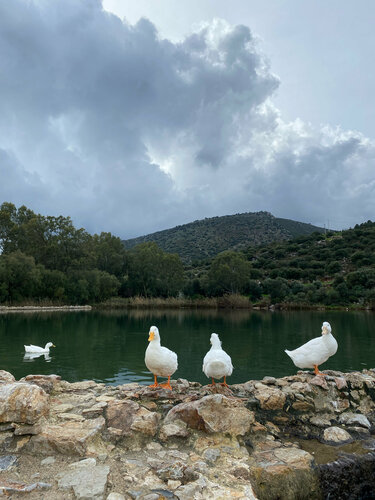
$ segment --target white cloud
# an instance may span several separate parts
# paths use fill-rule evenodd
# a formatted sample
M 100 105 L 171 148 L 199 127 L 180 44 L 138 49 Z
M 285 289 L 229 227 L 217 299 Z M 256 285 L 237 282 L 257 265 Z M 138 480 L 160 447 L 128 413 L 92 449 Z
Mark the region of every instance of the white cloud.
M 269 210 L 276 215 L 322 224 L 328 219 L 337 220 L 339 225 L 353 224 L 372 217 L 374 212 L 374 143 L 359 134 L 325 127 L 317 129 L 300 121 L 285 123 L 272 102 L 272 96 L 279 85 L 249 28 L 245 26 L 231 26 L 219 20 L 201 26 L 196 33 L 177 43 L 160 38 L 155 26 L 145 18 L 133 26 L 104 11 L 99 0 L 59 0 L 39 1 L 14 0 L 0 4 L 0 193 L 2 201 L 11 201 L 47 214 L 71 216 L 75 224 L 93 231 L 110 231 L 122 237 L 131 237 L 204 217 L 244 211 Z

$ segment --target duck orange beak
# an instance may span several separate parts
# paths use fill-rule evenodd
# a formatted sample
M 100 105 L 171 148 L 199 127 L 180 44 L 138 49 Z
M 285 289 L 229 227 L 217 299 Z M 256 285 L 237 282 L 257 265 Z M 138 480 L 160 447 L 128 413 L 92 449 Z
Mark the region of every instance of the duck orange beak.
M 155 332 L 151 331 L 150 330 L 149 335 L 148 341 L 150 341 L 154 340 L 154 333 Z

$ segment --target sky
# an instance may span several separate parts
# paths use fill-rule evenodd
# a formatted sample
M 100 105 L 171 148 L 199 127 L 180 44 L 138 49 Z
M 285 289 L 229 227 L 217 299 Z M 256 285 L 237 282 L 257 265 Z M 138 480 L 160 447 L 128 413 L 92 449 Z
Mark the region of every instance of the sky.
M 372 63 L 375 46 L 374 1 L 313 0 L 102 0 L 0 0 L 0 203 L 7 201 L 45 215 L 70 216 L 76 227 L 83 227 L 91 233 L 106 231 L 126 239 L 208 217 L 265 210 L 274 215 L 341 230 L 375 217 L 375 71 Z

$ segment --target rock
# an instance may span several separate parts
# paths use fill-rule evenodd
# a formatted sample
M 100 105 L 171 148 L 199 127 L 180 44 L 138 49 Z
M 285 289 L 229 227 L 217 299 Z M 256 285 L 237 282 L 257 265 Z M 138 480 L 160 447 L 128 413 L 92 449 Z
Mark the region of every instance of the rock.
M 321 387 L 326 390 L 328 390 L 328 385 L 324 376 L 320 375 L 318 375 L 314 377 L 308 382 L 313 385 Z
M 42 424 L 43 423 L 39 422 L 33 425 L 23 424 L 19 424 L 13 423 L 12 425 L 14 429 L 14 435 L 18 436 L 19 435 L 33 435 L 38 434 L 41 430 L 41 426 Z
M 245 408 L 242 403 L 222 395 L 217 394 L 213 395 L 205 396 L 199 400 L 191 402 L 178 404 L 169 411 L 165 419 L 165 423 L 169 423 L 177 420 L 182 420 L 191 428 L 201 430 L 210 433 L 214 433 L 219 432 L 234 435 L 244 435 L 250 430 L 251 424 L 255 423 L 254 413 Z
M 371 429 L 371 425 L 369 421 L 365 415 L 352 413 L 344 413 L 340 415 L 339 420 L 341 424 L 357 426 L 363 427 L 367 429 Z
M 161 441 L 166 442 L 172 438 L 186 438 L 189 436 L 189 432 L 187 428 L 187 424 L 181 420 L 176 419 L 173 422 L 164 424 L 160 430 L 159 437 Z
M 122 494 L 114 492 L 111 492 L 107 497 L 107 499 L 105 500 L 126 500 L 124 496 Z
M 72 404 L 68 403 L 63 403 L 53 407 L 52 411 L 55 413 L 66 413 L 73 409 L 74 407 Z
M 48 415 L 49 410 L 48 403 L 48 396 L 44 390 L 37 386 L 32 384 L 15 382 L 10 384 L 4 384 L 0 385 L 0 423 L 9 422 L 15 422 L 20 423 L 33 424 L 38 421 L 40 417 Z
M 310 454 L 300 449 L 292 447 L 287 448 L 278 446 L 278 443 L 271 442 L 259 448 L 253 454 L 250 460 L 250 471 L 251 483 L 254 489 L 255 495 L 261 499 L 278 499 L 282 500 L 320 498 L 319 478 L 315 470 L 313 458 Z
M 37 385 L 43 389 L 46 393 L 50 394 L 61 379 L 61 377 L 57 375 L 28 375 L 20 380 L 20 382 L 24 382 L 31 383 Z
M 149 436 L 153 436 L 156 434 L 160 417 L 160 415 L 156 412 L 152 412 L 146 409 L 147 408 L 140 407 L 137 412 L 131 425 L 131 430 L 136 431 Z
M 55 463 L 56 462 L 56 458 L 53 456 L 49 456 L 41 461 L 41 465 L 43 466 L 47 465 L 51 465 Z
M 107 402 L 102 401 L 97 403 L 89 408 L 83 409 L 82 414 L 85 418 L 96 418 L 102 415 L 105 409 L 108 405 Z
M 96 465 L 96 459 L 92 457 L 85 459 L 69 464 L 70 469 L 71 468 L 76 468 L 74 469 L 85 467 L 95 467 Z
M 100 500 L 104 498 L 105 490 L 107 485 L 107 481 L 110 470 L 108 466 L 101 465 L 99 466 L 93 466 L 90 465 L 76 468 L 71 471 L 59 473 L 57 477 L 59 488 L 66 490 L 73 489 L 76 499 L 91 499 Z
M 315 416 L 310 418 L 310 423 L 315 426 L 323 428 L 332 426 L 331 425 L 331 422 L 329 418 L 325 418 L 322 416 Z
M 106 418 L 107 426 L 113 428 L 121 430 L 123 435 L 131 433 L 131 426 L 137 412 L 140 407 L 137 403 L 130 400 L 111 400 L 113 401 L 108 401 L 108 405 L 106 409 Z
M 342 429 L 338 427 L 330 427 L 326 429 L 325 430 L 323 434 L 323 438 L 325 442 L 335 444 L 341 444 L 345 442 L 349 442 L 353 440 L 352 439 L 349 433 L 343 429 Z
M 6 495 L 14 493 L 20 493 L 31 492 L 35 490 L 47 489 L 51 488 L 51 484 L 40 482 L 29 484 L 21 482 L 13 481 L 0 481 L 0 495 L 2 494 Z
M 277 388 L 273 388 L 263 384 L 259 383 L 255 385 L 256 390 L 254 393 L 255 398 L 259 401 L 261 408 L 265 410 L 279 410 L 283 409 L 286 400 L 286 396 L 281 390 Z
M 91 389 L 95 389 L 102 384 L 98 384 L 94 381 L 90 380 L 88 381 L 84 381 L 72 383 L 69 383 L 65 382 L 65 385 L 64 390 L 67 392 L 85 392 Z
M 14 382 L 15 382 L 15 377 L 10 373 L 4 370 L 0 370 L 0 384 L 10 384 Z
M 347 383 L 344 377 L 335 377 L 334 380 L 338 389 L 340 390 L 344 388 L 347 388 Z
M 50 454 L 56 452 L 67 455 L 85 455 L 89 452 L 95 452 L 95 443 L 100 437 L 100 433 L 104 427 L 105 423 L 103 416 L 93 420 L 87 420 L 83 422 L 66 422 L 59 424 L 49 424 L 44 427 L 40 434 L 32 437 L 27 448 L 31 453 Z
M 152 412 L 141 406 L 136 402 L 129 400 L 112 400 L 114 401 L 109 401 L 106 410 L 106 418 L 108 427 L 118 429 L 122 431 L 122 435 L 129 435 L 132 431 L 136 431 L 151 436 L 156 434 L 160 416 L 157 412 Z
M 7 470 L 13 466 L 17 463 L 17 456 L 13 455 L 8 455 L 4 456 L 1 456 L 0 459 L 0 471 L 2 471 Z
M 203 454 L 204 459 L 210 463 L 214 463 L 220 457 L 221 453 L 219 449 L 213 448 L 209 448 L 205 450 Z

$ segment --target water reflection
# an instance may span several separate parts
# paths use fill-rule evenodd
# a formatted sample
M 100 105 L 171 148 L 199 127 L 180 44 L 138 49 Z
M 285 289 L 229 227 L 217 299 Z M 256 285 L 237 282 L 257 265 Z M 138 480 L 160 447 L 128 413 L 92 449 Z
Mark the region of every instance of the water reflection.
M 43 356 L 46 362 L 51 362 L 51 356 L 47 353 L 30 353 L 28 352 L 24 354 L 23 361 L 26 362 L 31 362 L 40 357 Z

